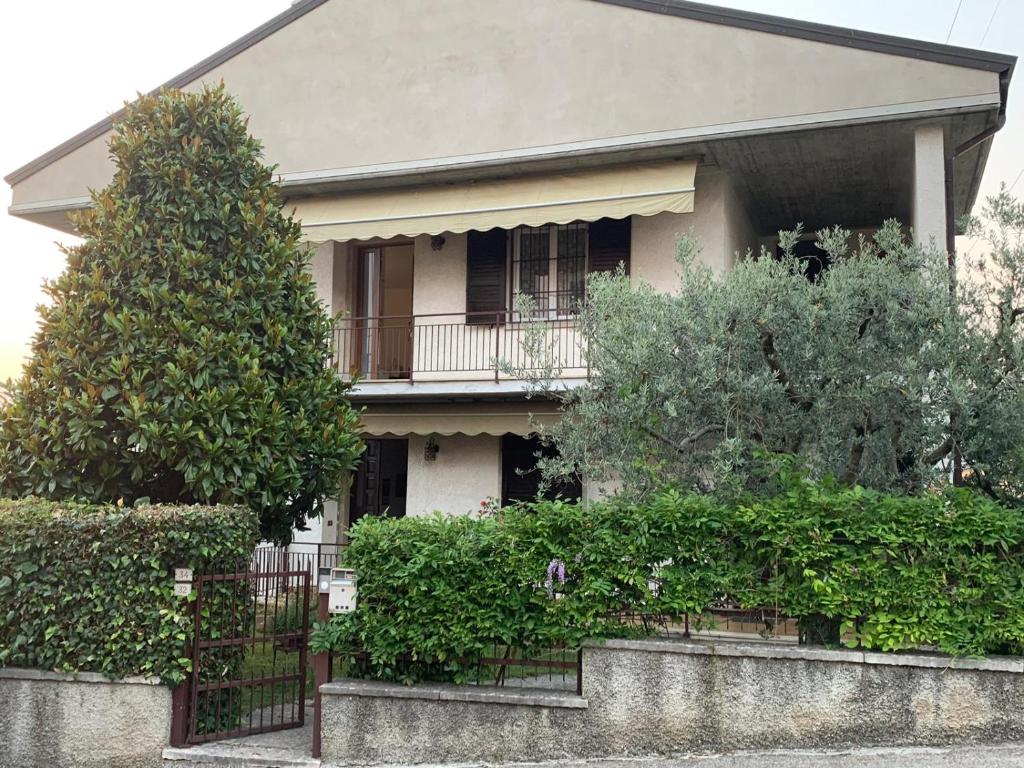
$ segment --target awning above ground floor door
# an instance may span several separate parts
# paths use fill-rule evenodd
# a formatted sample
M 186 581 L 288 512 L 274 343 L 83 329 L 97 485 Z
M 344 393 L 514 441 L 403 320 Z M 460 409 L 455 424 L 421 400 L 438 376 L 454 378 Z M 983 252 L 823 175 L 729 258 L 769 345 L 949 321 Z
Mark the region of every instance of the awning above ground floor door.
M 601 168 L 548 175 L 412 187 L 289 200 L 286 210 L 292 205 L 302 224 L 304 239 L 311 242 L 358 240 L 481 230 L 598 220 L 605 217 L 619 219 L 634 215 L 648 216 L 664 212 L 688 213 L 693 211 L 696 160 L 677 160 Z
M 471 436 L 512 434 L 527 435 L 538 431 L 538 425 L 552 425 L 560 418 L 556 404 L 538 402 L 525 409 L 521 404 L 476 404 L 441 406 L 376 406 L 362 413 L 359 427 L 363 434 L 372 436 L 437 435 L 448 436 L 458 434 Z

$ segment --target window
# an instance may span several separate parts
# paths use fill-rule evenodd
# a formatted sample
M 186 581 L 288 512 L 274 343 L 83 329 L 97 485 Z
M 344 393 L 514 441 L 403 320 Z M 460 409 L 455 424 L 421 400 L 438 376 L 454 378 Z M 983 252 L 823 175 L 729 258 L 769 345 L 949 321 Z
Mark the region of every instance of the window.
M 511 245 L 511 289 L 513 294 L 520 293 L 530 296 L 535 301 L 537 317 L 554 317 L 571 315 L 584 297 L 587 266 L 587 244 L 588 224 L 581 222 L 563 225 L 548 225 L 540 227 L 521 227 L 514 230 Z
M 501 441 L 502 501 L 503 506 L 518 501 L 532 501 L 538 498 L 542 478 L 537 466 L 537 455 L 548 457 L 557 455 L 557 451 L 553 446 L 545 445 L 535 436 L 525 437 L 513 434 L 504 434 Z M 559 480 L 547 486 L 541 498 L 552 500 L 558 498 L 569 500 L 576 500 L 582 498 L 582 482 L 578 476 L 574 475 Z
M 584 297 L 587 272 L 611 272 L 623 265 L 627 275 L 630 265 L 631 226 L 629 218 L 617 219 L 603 218 L 589 223 L 577 222 L 565 225 L 548 225 L 507 230 L 496 228 L 486 231 L 469 231 L 467 241 L 466 321 L 470 324 L 491 324 L 509 321 L 509 307 L 515 292 L 531 295 L 537 306 L 537 316 L 541 318 L 570 317 Z

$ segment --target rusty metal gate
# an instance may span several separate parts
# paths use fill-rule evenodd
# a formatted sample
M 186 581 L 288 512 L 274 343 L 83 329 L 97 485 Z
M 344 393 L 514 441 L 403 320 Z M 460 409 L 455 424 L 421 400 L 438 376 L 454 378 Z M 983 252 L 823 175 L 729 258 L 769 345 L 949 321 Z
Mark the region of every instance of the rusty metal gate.
M 184 716 L 187 721 L 186 743 L 194 744 L 303 726 L 309 683 L 307 649 L 310 623 L 311 575 L 309 568 L 297 570 L 255 571 L 197 576 L 193 635 L 190 646 L 192 665 Z

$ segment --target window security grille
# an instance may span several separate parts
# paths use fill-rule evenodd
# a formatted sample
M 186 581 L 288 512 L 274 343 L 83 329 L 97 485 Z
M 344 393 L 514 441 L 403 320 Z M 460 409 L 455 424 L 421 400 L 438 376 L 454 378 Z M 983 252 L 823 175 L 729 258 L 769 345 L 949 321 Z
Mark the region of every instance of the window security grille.
M 512 294 L 521 293 L 532 297 L 536 307 L 535 314 L 539 317 L 555 317 L 572 315 L 584 297 L 587 262 L 587 225 L 584 221 L 563 225 L 551 225 L 539 227 L 520 227 L 513 232 L 511 254 Z

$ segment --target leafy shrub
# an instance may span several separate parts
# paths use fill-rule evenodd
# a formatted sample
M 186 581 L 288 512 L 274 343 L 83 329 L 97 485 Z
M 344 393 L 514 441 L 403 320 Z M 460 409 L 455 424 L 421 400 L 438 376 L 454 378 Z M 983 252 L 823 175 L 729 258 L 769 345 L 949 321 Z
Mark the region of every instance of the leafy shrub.
M 900 496 L 796 481 L 779 495 L 728 505 L 700 495 L 666 491 L 639 505 L 620 499 L 583 506 L 552 501 L 508 508 L 492 519 L 448 518 L 364 519 L 354 528 L 345 563 L 359 573 L 358 610 L 318 628 L 313 647 L 346 653 L 365 652 L 369 659 L 368 674 L 387 678 L 403 655 L 426 662 L 464 658 L 482 653 L 491 643 L 540 648 L 648 631 L 660 620 L 700 614 L 722 601 L 744 608 L 772 606 L 808 625 L 822 618 L 841 627 L 846 643 L 890 651 L 930 645 L 959 656 L 1023 650 L 1024 646 L 1024 511 L 1006 508 L 959 488 L 940 495 Z
M 261 161 L 261 144 L 249 134 L 241 109 L 221 86 L 191 93 L 170 90 L 137 99 L 118 124 L 109 145 L 116 171 L 109 186 L 93 194 L 93 205 L 75 220 L 83 243 L 68 249 L 65 273 L 46 287 L 52 302 L 40 308 L 40 329 L 33 342 L 33 355 L 0 418 L 0 493 L 108 503 L 143 499 L 174 504 L 238 504 L 258 511 L 264 538 L 287 542 L 293 528 L 322 513 L 323 499 L 336 495 L 363 448 L 356 432 L 357 415 L 346 399 L 349 387 L 329 365 L 333 326 L 316 295 L 298 222 L 283 213 L 273 170 Z
M 913 496 L 888 495 L 859 488 L 843 489 L 796 482 L 780 495 L 738 507 L 740 561 L 764 568 L 764 579 L 735 589 L 747 603 L 777 604 L 794 617 L 824 616 L 836 620 L 851 644 L 887 652 L 929 645 L 957 656 L 1024 652 L 1024 509 L 1006 507 L 965 489 L 951 489 L 941 494 Z
M 182 656 L 193 622 L 192 602 L 173 595 L 173 568 L 190 566 L 195 573 L 245 570 L 257 538 L 255 515 L 237 507 L 199 507 L 143 506 L 131 509 L 27 498 L 0 502 L 0 665 L 71 671 L 96 671 L 116 679 L 131 675 L 157 676 L 171 684 L 182 681 L 192 662 Z M 216 610 L 215 594 L 206 605 Z

